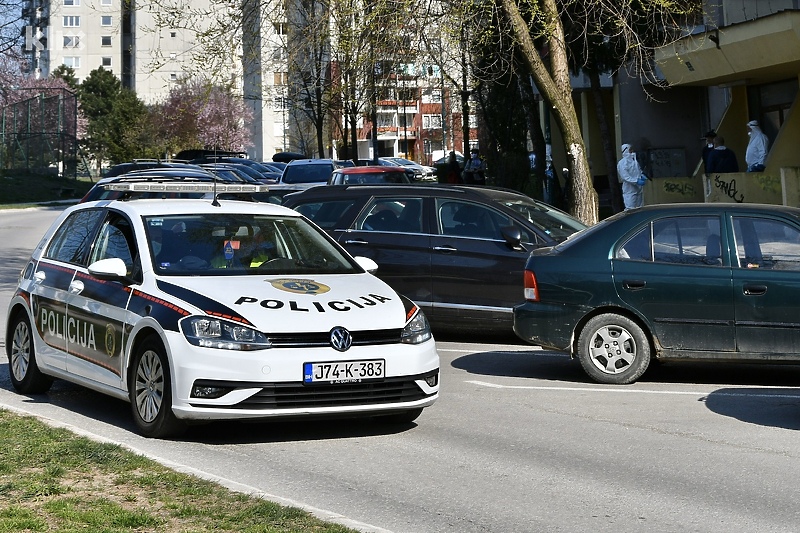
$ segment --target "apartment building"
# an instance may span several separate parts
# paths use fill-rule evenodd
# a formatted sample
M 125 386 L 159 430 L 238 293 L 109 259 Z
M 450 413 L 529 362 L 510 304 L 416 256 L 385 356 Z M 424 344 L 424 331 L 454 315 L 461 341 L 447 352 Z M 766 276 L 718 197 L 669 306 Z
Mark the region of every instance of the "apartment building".
M 203 71 L 202 44 L 198 41 L 196 32 L 182 27 L 170 27 L 161 21 L 156 7 L 151 4 L 141 5 L 121 0 L 24 0 L 23 15 L 27 22 L 23 48 L 30 74 L 38 78 L 44 78 L 61 65 L 73 67 L 79 83 L 93 70 L 99 67 L 109 70 L 121 80 L 123 86 L 132 89 L 142 101 L 149 104 L 163 100 L 180 77 L 194 75 Z M 280 25 L 257 21 L 239 45 L 230 49 L 230 58 L 213 73 L 219 79 L 236 81 L 252 113 L 250 155 L 255 159 L 268 158 L 277 151 L 289 149 L 287 131 L 287 104 L 285 96 L 286 66 L 275 60 L 275 50 L 285 49 Z M 214 3 L 209 0 L 192 1 L 191 9 L 214 8 Z M 232 15 L 220 10 L 219 17 Z

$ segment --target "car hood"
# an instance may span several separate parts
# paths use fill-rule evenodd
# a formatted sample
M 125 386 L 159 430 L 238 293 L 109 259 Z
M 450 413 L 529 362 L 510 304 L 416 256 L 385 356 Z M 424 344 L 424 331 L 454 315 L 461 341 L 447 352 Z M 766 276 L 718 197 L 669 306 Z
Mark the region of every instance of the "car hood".
M 365 330 L 402 328 L 406 323 L 407 304 L 387 285 L 372 274 L 293 276 L 244 276 L 217 278 L 199 277 L 174 277 L 160 279 L 157 284 L 160 290 L 196 308 L 198 312 L 246 324 L 266 332 L 312 332 L 327 331 L 337 326 Z

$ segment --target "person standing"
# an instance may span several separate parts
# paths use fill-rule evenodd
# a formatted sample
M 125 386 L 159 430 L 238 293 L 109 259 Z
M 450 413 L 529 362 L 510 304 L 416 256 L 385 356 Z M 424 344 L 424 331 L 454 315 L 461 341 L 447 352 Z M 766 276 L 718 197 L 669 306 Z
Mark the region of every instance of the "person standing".
M 708 166 L 708 159 L 711 152 L 714 148 L 714 140 L 717 136 L 717 133 L 712 129 L 707 132 L 703 138 L 705 140 L 705 144 L 702 151 L 702 159 L 706 173 L 709 173 Z
M 618 178 L 622 184 L 623 199 L 625 210 L 643 206 L 644 205 L 643 194 L 643 186 L 646 181 L 636 158 L 635 152 L 630 144 L 624 144 L 621 146 L 622 152 L 622 157 L 617 165 Z
M 735 153 L 726 147 L 723 136 L 716 136 L 714 140 L 714 148 L 708 156 L 706 170 L 706 174 L 719 173 L 730 173 L 739 172 L 739 168 Z
M 462 182 L 461 177 L 461 169 L 454 151 L 450 151 L 446 173 L 446 179 L 447 183 L 453 184 L 457 184 Z
M 485 168 L 486 170 L 485 162 L 480 158 L 478 149 L 474 147 L 471 151 L 471 156 L 464 169 L 464 183 L 470 184 L 485 185 Z
M 748 133 L 750 139 L 746 151 L 745 158 L 747 166 L 747 172 L 762 172 L 765 168 L 765 164 L 768 148 L 768 138 L 761 130 L 757 120 L 752 120 L 747 123 Z

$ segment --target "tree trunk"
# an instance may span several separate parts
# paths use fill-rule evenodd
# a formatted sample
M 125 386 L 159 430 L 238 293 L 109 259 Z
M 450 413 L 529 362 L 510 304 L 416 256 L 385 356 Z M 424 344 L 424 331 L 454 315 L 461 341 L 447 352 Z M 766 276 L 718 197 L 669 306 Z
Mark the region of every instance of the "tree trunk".
M 605 110 L 600 82 L 600 77 L 599 72 L 592 70 L 590 71 L 585 71 L 589 76 L 598 124 L 603 142 L 603 150 L 608 171 L 608 180 L 612 209 L 614 213 L 618 213 L 624 209 L 621 190 L 616 169 L 616 155 L 612 138 L 610 125 Z
M 589 226 L 598 222 L 598 209 L 597 194 L 593 187 L 588 162 L 572 95 L 563 29 L 555 0 L 541 0 L 540 4 L 546 19 L 547 27 L 552 29 L 549 41 L 549 47 L 551 72 L 547 70 L 532 40 L 529 29 L 522 16 L 514 0 L 502 0 L 502 8 L 511 24 L 518 44 L 530 69 L 538 88 L 552 108 L 553 115 L 560 127 L 566 150 L 570 172 L 569 181 L 566 186 L 569 191 L 570 212 Z

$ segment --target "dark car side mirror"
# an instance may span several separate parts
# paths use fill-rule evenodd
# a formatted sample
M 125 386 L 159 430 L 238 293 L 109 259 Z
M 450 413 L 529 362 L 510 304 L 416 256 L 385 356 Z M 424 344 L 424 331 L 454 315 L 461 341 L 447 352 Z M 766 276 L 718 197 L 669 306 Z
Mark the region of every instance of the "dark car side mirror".
M 517 250 L 525 251 L 525 247 L 522 245 L 521 241 L 522 237 L 520 228 L 517 226 L 505 226 L 500 228 L 501 234 L 510 248 Z

